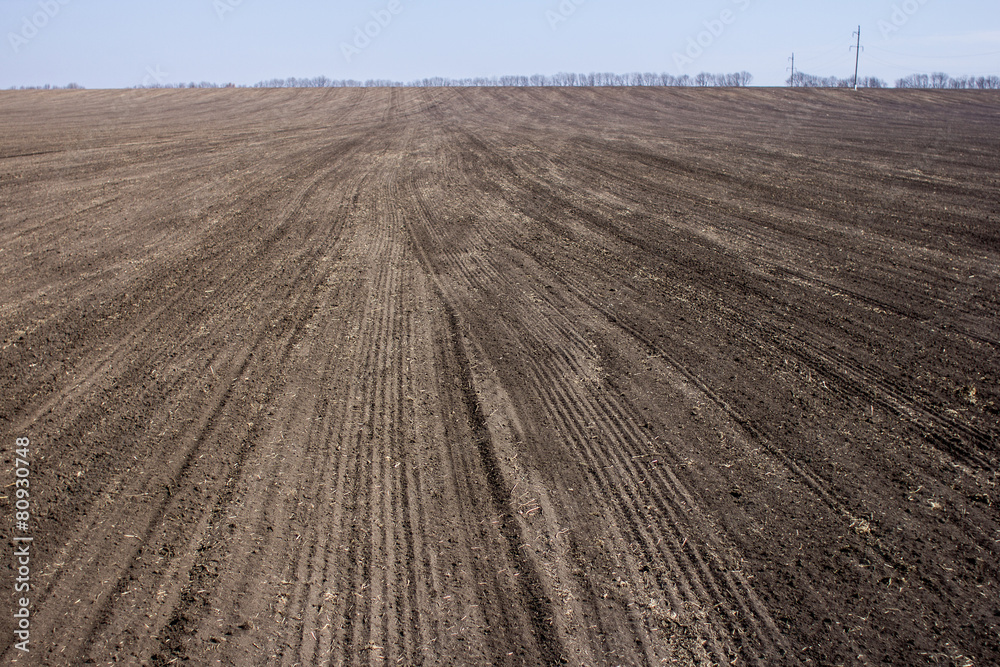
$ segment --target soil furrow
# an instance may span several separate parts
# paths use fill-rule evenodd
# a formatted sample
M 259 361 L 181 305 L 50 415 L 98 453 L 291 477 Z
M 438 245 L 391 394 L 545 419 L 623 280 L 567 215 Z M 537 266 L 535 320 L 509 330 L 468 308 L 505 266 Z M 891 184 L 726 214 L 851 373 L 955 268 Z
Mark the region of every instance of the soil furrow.
M 11 664 L 455 665 L 994 664 L 1000 660 L 997 460 L 1000 359 L 994 322 L 998 320 L 1000 98 L 992 91 L 707 89 L 501 88 L 64 91 L 0 91 L 0 437 L 5 480 L 0 506 L 12 536 L 31 535 L 31 654 L 14 647 L 14 617 L 0 614 L 0 655 Z M 17 524 L 19 492 L 13 442 L 30 438 L 30 522 Z M 19 565 L 0 558 L 0 574 L 13 583 Z

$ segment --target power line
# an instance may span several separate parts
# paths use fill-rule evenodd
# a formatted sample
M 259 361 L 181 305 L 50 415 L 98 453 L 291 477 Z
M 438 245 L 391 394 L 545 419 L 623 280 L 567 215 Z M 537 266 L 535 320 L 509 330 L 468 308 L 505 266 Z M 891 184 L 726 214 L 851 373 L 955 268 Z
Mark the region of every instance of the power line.
M 957 55 L 929 55 L 925 54 L 921 55 L 912 54 L 908 54 L 891 51 L 877 47 L 872 47 L 877 50 L 888 54 L 906 57 L 929 59 L 945 59 L 968 58 L 981 57 L 1000 54 L 1000 51 L 979 54 Z
M 929 69 L 935 69 L 932 67 L 928 68 L 916 69 L 909 65 L 905 65 L 887 61 L 874 56 L 869 56 L 869 59 L 877 63 L 893 68 L 919 74 L 927 73 Z M 993 73 L 988 70 L 984 72 L 965 72 L 964 75 L 976 76 L 989 75 Z
M 798 54 L 796 59 L 798 63 L 797 69 L 800 73 L 804 71 L 817 72 L 831 70 L 831 69 L 842 72 L 845 62 L 848 62 L 843 55 L 832 58 L 811 60 Z
M 927 68 L 921 69 L 915 69 L 909 66 L 905 65 L 901 65 L 885 61 L 873 56 L 869 56 L 869 58 L 877 63 L 898 69 L 900 69 L 915 73 L 925 73 Z

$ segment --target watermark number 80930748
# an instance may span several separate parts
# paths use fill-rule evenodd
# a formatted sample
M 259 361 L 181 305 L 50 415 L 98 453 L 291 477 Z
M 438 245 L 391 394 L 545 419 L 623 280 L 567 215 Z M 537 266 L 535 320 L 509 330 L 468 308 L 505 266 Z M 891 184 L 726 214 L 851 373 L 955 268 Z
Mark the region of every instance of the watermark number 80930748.
M 14 555 L 14 594 L 15 601 L 14 622 L 15 648 L 25 652 L 29 652 L 30 624 L 31 558 L 31 544 L 33 539 L 30 535 L 31 505 L 30 482 L 30 440 L 26 438 L 17 438 L 15 442 L 15 477 L 13 494 L 15 514 L 15 532 L 13 537 Z

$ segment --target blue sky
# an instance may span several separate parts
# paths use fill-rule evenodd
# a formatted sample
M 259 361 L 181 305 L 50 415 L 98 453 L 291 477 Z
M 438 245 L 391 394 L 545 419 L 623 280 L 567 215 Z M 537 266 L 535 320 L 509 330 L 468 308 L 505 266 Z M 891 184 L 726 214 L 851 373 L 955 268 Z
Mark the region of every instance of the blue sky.
M 674 75 L 747 70 L 754 75 L 754 85 L 783 85 L 793 51 L 797 69 L 820 76 L 853 76 L 852 34 L 860 23 L 862 34 L 861 74 L 890 81 L 917 72 L 945 71 L 953 75 L 1000 74 L 1000 2 L 996 0 L 715 0 L 704 2 L 629 0 L 280 0 L 0 0 L 0 87 L 76 82 L 88 88 L 130 87 L 147 83 L 208 82 L 250 84 L 270 78 L 326 76 L 333 78 L 412 80 L 430 76 L 456 77 L 543 73 L 655 71 Z

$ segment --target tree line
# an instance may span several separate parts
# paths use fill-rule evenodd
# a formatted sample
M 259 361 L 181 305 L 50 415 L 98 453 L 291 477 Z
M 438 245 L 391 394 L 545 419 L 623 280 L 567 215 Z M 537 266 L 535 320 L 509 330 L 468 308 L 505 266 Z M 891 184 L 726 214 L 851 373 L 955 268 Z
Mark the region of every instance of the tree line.
M 404 82 L 382 79 L 331 79 L 327 77 L 273 79 L 256 83 L 253 88 L 375 87 L 519 87 L 552 86 L 592 87 L 621 86 L 694 87 L 748 87 L 754 78 L 749 72 L 743 71 L 738 73 L 714 74 L 705 72 L 692 76 L 687 75 L 677 76 L 664 73 L 592 73 L 588 74 L 562 73 L 551 75 L 511 75 L 492 77 L 454 78 L 436 77 Z M 964 76 L 952 77 L 945 73 L 938 72 L 931 74 L 913 74 L 895 81 L 895 88 L 1000 90 L 1000 76 Z M 854 77 L 840 78 L 835 76 L 823 77 L 796 71 L 785 83 L 794 87 L 825 88 L 854 88 Z M 198 83 L 157 83 L 140 85 L 135 88 L 216 88 L 249 87 L 232 83 L 220 84 L 205 81 Z M 876 77 L 859 77 L 858 88 L 889 88 L 888 82 Z M 35 90 L 84 89 L 79 84 L 71 83 L 65 86 L 52 85 L 11 87 L 10 89 Z
M 382 79 L 370 79 L 362 81 L 351 79 L 332 80 L 327 77 L 274 79 L 257 83 L 253 87 L 262 88 L 305 87 L 561 87 L 653 86 L 745 87 L 749 85 L 754 77 L 748 72 L 714 74 L 705 72 L 692 76 L 676 76 L 664 73 L 591 73 L 587 74 L 569 73 L 560 73 L 553 75 L 509 75 L 490 77 L 457 78 L 435 77 L 405 82 Z
M 914 74 L 896 81 L 896 88 L 945 89 L 986 89 L 995 90 L 1000 89 L 1000 76 L 966 76 L 952 77 L 945 73 L 938 72 L 929 75 L 925 74 Z
M 59 90 L 63 89 L 70 90 L 83 90 L 84 87 L 76 83 L 70 83 L 65 86 L 51 85 L 49 84 L 33 86 L 11 86 L 8 90 Z
M 895 88 L 942 89 L 968 89 L 993 90 L 1000 89 L 1000 76 L 966 76 L 952 77 L 945 73 L 938 72 L 931 74 L 915 74 L 895 80 Z M 786 80 L 787 85 L 797 87 L 854 88 L 854 78 L 821 77 L 801 72 L 797 72 Z M 883 80 L 876 77 L 858 77 L 858 88 L 889 88 L 888 84 Z
M 796 72 L 786 80 L 786 84 L 793 87 L 822 88 L 853 88 L 855 84 L 853 77 L 845 78 L 839 78 L 835 76 L 822 77 L 801 72 Z M 876 77 L 858 77 L 858 87 L 869 88 L 887 88 L 888 84 L 883 80 Z

